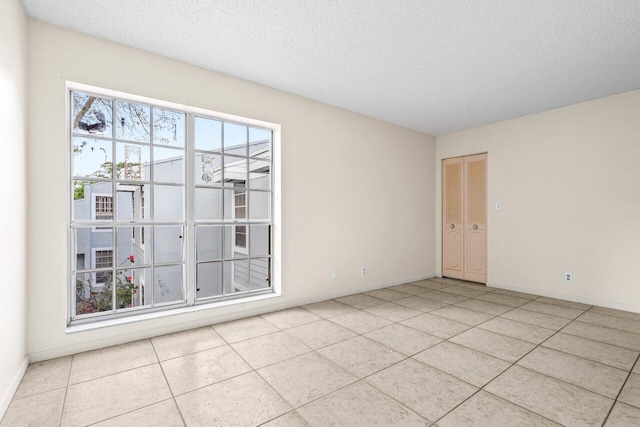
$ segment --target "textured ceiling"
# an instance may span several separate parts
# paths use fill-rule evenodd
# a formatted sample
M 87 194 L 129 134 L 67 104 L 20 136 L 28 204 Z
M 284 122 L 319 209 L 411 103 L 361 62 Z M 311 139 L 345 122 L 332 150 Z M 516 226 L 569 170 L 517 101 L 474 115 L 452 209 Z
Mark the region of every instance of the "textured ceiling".
M 477 126 L 640 88 L 640 0 L 542 0 L 532 1 L 496 0 L 161 0 L 22 0 L 30 17 L 204 67 L 434 135 Z

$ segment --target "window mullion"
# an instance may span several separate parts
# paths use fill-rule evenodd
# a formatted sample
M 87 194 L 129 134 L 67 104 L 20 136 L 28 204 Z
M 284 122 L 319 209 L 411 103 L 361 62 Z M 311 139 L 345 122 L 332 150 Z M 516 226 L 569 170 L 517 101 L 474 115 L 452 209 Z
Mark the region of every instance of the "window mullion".
M 186 300 L 189 305 L 194 305 L 197 296 L 196 291 L 197 284 L 196 279 L 195 246 L 195 229 L 194 225 L 195 217 L 195 177 L 194 173 L 195 163 L 195 154 L 194 150 L 195 144 L 195 119 L 193 114 L 189 113 L 186 116 L 186 123 L 185 130 L 186 134 L 185 143 L 185 167 L 186 178 L 185 197 L 186 207 L 185 211 L 186 221 L 185 239 L 186 249 L 186 261 L 185 265 L 186 275 Z

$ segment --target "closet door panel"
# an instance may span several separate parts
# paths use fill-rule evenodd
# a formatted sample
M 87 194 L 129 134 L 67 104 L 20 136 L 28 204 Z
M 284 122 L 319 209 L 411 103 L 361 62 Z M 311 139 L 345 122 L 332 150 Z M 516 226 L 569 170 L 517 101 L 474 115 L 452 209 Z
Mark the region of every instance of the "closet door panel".
M 462 158 L 444 160 L 442 164 L 443 176 L 443 230 L 442 237 L 443 241 L 442 262 L 443 276 L 461 279 L 464 277 L 464 243 L 463 222 L 464 218 L 463 203 L 463 193 L 464 185 L 463 174 L 464 162 Z
M 487 273 L 487 178 L 487 154 L 464 157 L 464 223 L 465 235 L 464 258 L 464 271 L 463 278 L 467 280 L 486 283 Z

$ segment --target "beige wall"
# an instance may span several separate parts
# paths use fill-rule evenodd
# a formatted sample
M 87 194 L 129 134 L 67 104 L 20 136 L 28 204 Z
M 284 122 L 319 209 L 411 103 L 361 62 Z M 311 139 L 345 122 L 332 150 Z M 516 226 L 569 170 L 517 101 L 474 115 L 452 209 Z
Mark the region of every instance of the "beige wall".
M 244 315 L 433 275 L 435 271 L 434 223 L 435 177 L 435 138 L 316 102 L 36 21 L 30 21 L 29 106 L 29 169 L 30 279 L 28 352 L 36 360 L 178 330 Z M 67 177 L 67 142 L 65 122 L 65 84 L 67 80 L 276 123 L 282 125 L 282 298 L 169 317 L 73 334 L 65 334 L 66 305 Z M 339 280 L 330 280 L 330 268 L 339 267 Z M 368 275 L 361 279 L 359 271 L 363 265 L 368 267 Z
M 640 311 L 640 90 L 626 93 L 499 123 L 437 137 L 436 170 L 436 269 L 441 272 L 441 159 L 488 151 L 488 281 L 490 285 L 565 297 L 572 300 L 605 304 L 614 307 Z M 563 272 L 573 272 L 574 284 L 563 283 Z M 503 211 L 494 211 L 495 202 L 503 202 Z
M 0 269 L 2 273 L 0 307 L 0 387 L 0 419 L 8 405 L 19 382 L 23 371 L 26 367 L 26 202 L 27 185 L 26 164 L 26 86 L 27 44 L 27 20 L 18 0 L 2 0 L 0 4 L 0 179 L 3 184 L 2 196 L 0 200 Z

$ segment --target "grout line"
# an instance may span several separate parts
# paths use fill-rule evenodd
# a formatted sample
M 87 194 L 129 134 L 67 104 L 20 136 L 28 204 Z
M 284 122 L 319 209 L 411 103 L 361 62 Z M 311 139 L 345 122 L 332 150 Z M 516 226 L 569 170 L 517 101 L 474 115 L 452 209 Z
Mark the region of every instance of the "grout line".
M 62 421 L 66 404 L 66 402 L 68 391 L 71 373 L 73 368 L 73 362 L 75 358 L 75 355 L 71 357 L 69 368 L 69 372 L 68 372 L 63 401 L 63 403 L 59 417 L 58 426 L 61 426 Z
M 110 420 L 141 410 L 164 402 L 171 401 L 173 400 L 173 397 L 171 397 L 166 399 L 146 405 L 142 406 L 138 408 L 127 411 L 98 421 L 96 421 L 86 425 L 86 427 L 88 427 L 96 425 L 104 422 Z M 178 411 L 179 413 L 179 408 Z
M 171 395 L 173 402 L 177 409 L 184 426 L 188 425 L 185 420 L 181 410 L 177 402 L 174 394 L 163 367 L 161 363 L 154 345 L 152 341 L 150 340 L 151 345 L 155 355 L 164 378 L 167 386 Z M 159 403 L 158 401 L 153 404 Z

